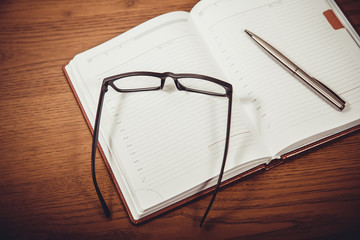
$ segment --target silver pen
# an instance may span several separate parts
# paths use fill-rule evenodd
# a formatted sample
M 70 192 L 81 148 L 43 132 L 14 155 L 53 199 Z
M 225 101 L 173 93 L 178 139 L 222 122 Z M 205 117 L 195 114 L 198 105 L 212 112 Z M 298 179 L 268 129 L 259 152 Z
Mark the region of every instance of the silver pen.
M 265 41 L 250 31 L 246 29 L 245 32 L 268 53 L 287 69 L 294 74 L 301 80 L 311 89 L 337 110 L 342 111 L 345 106 L 345 101 L 340 98 L 337 94 L 322 83 L 318 80 L 312 77 L 305 72 L 297 66 L 287 58 L 281 53 Z

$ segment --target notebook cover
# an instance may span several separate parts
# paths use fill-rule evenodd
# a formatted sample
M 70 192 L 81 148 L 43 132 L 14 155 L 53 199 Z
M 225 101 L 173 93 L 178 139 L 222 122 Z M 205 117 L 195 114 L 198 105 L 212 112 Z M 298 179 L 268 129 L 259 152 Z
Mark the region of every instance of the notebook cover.
M 257 172 L 261 170 L 268 170 L 283 163 L 285 159 L 318 146 L 322 144 L 343 136 L 360 129 L 360 125 L 351 128 L 320 140 L 285 154 L 280 157 L 282 158 L 273 160 L 268 164 L 262 164 L 238 175 L 234 177 L 222 182 L 220 186 L 222 187 L 238 180 L 253 173 Z M 123 195 L 120 188 L 110 167 L 103 151 L 99 143 L 98 148 L 100 153 L 109 172 L 113 182 L 129 216 L 131 222 L 135 224 L 140 224 L 162 214 L 200 197 L 211 192 L 215 189 L 215 186 L 209 188 L 205 190 L 180 201 L 138 220 L 135 220 L 132 215 Z M 66 71 L 65 67 L 63 67 L 64 74 L 75 97 L 82 113 L 89 128 L 93 135 L 93 129 L 83 107 L 77 94 Z

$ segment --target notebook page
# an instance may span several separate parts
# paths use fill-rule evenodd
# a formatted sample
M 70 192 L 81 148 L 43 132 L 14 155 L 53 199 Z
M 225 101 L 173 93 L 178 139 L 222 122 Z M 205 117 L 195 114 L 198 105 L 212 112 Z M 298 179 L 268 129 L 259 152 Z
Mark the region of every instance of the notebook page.
M 122 94 L 114 91 L 110 88 L 105 98 L 100 130 L 100 142 L 108 158 L 112 153 L 117 159 L 107 158 L 122 189 L 127 186 L 128 196 L 124 196 L 127 201 L 132 201 L 137 213 L 153 211 L 152 207 L 201 184 L 203 188 L 209 186 L 203 182 L 217 175 L 220 169 L 225 140 L 227 109 L 228 100 L 224 98 L 177 91 L 171 79 L 167 79 L 164 91 L 158 91 Z M 205 74 L 222 79 L 223 75 L 205 48 L 185 13 L 173 13 L 161 16 L 137 28 L 108 43 L 77 57 L 74 66 L 81 77 L 81 92 L 87 86 L 87 90 L 93 95 L 83 94 L 90 97 L 85 101 L 94 105 L 88 105 L 86 111 L 90 120 L 94 119 L 96 103 L 102 79 L 115 74 L 132 71 L 146 71 Z M 248 124 L 246 116 L 237 102 L 233 107 L 230 150 L 226 169 L 231 169 L 248 161 L 269 156 Z
M 360 59 L 359 49 L 345 29 L 334 30 L 323 16 L 323 12 L 331 8 L 326 1 L 245 1 L 221 0 L 219 1 L 203 1 L 195 7 L 191 13 L 212 49 L 214 54 L 221 63 L 224 70 L 234 80 L 233 85 L 237 87 L 244 103 L 254 114 L 255 123 L 271 147 L 273 154 L 277 154 L 288 146 L 298 143 L 302 144 L 307 141 L 300 141 L 313 136 L 320 138 L 332 131 L 340 130 L 339 126 L 349 127 L 360 123 L 360 69 L 359 65 Z M 297 64 L 301 68 L 321 81 L 340 95 L 347 103 L 344 112 L 337 112 L 284 69 L 261 49 L 243 30 L 248 29 L 263 38 Z

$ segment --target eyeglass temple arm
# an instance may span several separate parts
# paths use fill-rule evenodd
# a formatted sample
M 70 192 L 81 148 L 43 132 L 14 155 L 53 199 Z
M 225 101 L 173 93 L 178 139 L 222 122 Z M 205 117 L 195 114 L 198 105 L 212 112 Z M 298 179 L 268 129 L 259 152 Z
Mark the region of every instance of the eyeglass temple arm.
M 103 104 L 105 93 L 106 93 L 108 89 L 108 85 L 107 83 L 103 83 L 100 94 L 99 99 L 97 110 L 95 123 L 94 128 L 92 146 L 91 163 L 91 167 L 92 177 L 95 189 L 101 204 L 104 211 L 105 216 L 110 219 L 110 211 L 101 193 L 97 183 L 95 172 L 95 159 L 98 142 L 98 138 L 99 130 L 101 115 Z
M 210 210 L 215 199 L 221 183 L 225 166 L 225 164 L 228 152 L 229 142 L 230 129 L 231 121 L 232 98 L 232 95 L 229 95 L 228 113 L 227 120 L 227 124 L 226 139 L 224 152 L 223 159 L 221 167 L 220 172 L 215 190 L 214 189 L 213 195 L 207 208 L 204 214 L 200 223 L 200 226 L 201 228 Z

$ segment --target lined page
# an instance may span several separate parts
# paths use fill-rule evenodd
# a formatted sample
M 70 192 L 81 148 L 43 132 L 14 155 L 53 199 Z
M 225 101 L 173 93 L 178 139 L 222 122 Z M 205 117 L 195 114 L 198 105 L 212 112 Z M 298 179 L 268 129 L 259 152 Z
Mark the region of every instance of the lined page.
M 324 17 L 322 13 L 330 8 L 326 1 L 239 1 L 228 0 L 212 1 L 203 1 L 193 9 L 192 15 L 207 40 L 214 54 L 221 63 L 224 70 L 229 75 L 240 94 L 243 101 L 254 114 L 255 124 L 259 127 L 260 131 L 271 147 L 273 154 L 277 154 L 290 145 L 305 142 L 310 140 L 301 141 L 314 136 L 320 138 L 341 126 L 348 127 L 359 123 L 360 115 L 360 50 L 345 29 L 334 30 Z M 347 103 L 344 112 L 337 112 L 284 69 L 261 49 L 243 30 L 248 29 L 267 41 L 308 73 L 321 81 L 340 95 Z
M 172 79 L 167 79 L 164 90 L 138 93 L 119 93 L 109 88 L 105 98 L 100 130 L 100 144 L 117 159 L 108 158 L 114 173 L 122 189 L 128 187 L 127 201 L 133 201 L 138 214 L 151 211 L 153 207 L 199 185 L 204 188 L 209 186 L 208 180 L 218 175 L 224 151 L 228 100 L 223 97 L 216 97 L 176 90 Z M 84 93 L 87 105 L 86 111 L 90 119 L 94 119 L 96 102 L 102 79 L 112 75 L 132 71 L 147 71 L 203 74 L 223 79 L 223 75 L 202 42 L 188 18 L 188 14 L 179 12 L 161 16 L 105 44 L 76 57 L 74 67 L 81 78 L 81 91 L 87 90 L 90 94 Z M 257 137 L 240 105 L 240 101 L 234 100 L 231 130 L 231 141 L 226 169 L 229 170 L 243 164 L 270 156 Z

